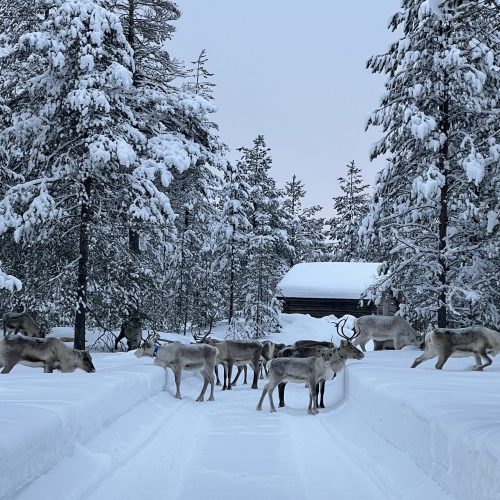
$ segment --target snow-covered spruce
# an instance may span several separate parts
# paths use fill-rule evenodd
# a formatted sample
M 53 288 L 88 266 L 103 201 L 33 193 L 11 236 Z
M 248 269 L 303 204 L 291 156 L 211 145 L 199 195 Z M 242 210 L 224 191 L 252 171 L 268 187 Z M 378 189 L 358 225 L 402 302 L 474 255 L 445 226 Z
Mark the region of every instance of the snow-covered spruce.
M 89 308 L 102 319 L 115 321 L 129 310 L 152 306 L 151 295 L 162 288 L 165 255 L 172 237 L 174 215 L 168 192 L 174 174 L 200 168 L 207 163 L 219 165 L 221 148 L 208 115 L 215 109 L 203 98 L 161 83 L 144 68 L 137 78 L 140 54 L 134 53 L 117 16 L 97 2 L 83 1 L 60 2 L 40 14 L 27 8 L 23 23 L 5 29 L 9 51 L 2 61 L 3 70 L 0 79 L 1 130 L 0 149 L 8 181 L 0 187 L 0 232 L 2 236 L 0 256 L 25 283 L 27 301 L 36 304 L 38 311 L 60 321 L 69 322 L 76 308 L 79 312 L 77 341 L 81 346 L 84 314 Z M 120 299 L 121 310 L 109 306 Z M 163 68 L 163 81 L 168 81 L 167 68 Z M 11 9 L 20 8 L 21 2 L 13 2 Z M 144 24 L 135 26 L 137 35 Z M 158 58 L 154 66 L 157 70 L 161 65 Z
M 499 35 L 500 9 L 489 3 L 466 6 L 455 16 L 437 17 L 426 0 L 403 0 L 401 11 L 392 18 L 391 27 L 402 27 L 403 37 L 390 46 L 388 53 L 370 58 L 368 65 L 373 72 L 388 74 L 387 90 L 379 109 L 372 114 L 367 125 L 383 126 L 383 139 L 373 147 L 372 157 L 388 154 L 388 166 L 378 175 L 373 203 L 361 232 L 368 241 L 378 242 L 387 256 L 384 268 L 387 277 L 378 292 L 391 289 L 395 295 L 404 292 L 406 302 L 402 306 L 402 314 L 441 326 L 480 323 L 493 326 L 498 325 L 500 303 L 498 289 L 499 262 L 498 258 L 499 227 L 490 223 L 500 211 L 499 194 L 500 146 L 498 142 L 500 71 Z

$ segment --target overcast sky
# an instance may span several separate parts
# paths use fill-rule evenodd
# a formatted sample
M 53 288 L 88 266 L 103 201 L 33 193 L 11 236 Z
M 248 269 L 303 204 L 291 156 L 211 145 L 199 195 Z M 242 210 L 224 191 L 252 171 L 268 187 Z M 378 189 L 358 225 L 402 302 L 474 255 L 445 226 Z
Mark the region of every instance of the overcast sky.
M 385 52 L 390 42 L 396 40 L 396 35 L 387 29 L 389 19 L 398 9 L 401 0 L 311 0 L 307 2 L 294 0 L 176 0 L 183 14 L 176 24 L 177 32 L 170 43 L 172 56 L 188 61 L 195 60 L 202 49 L 206 49 L 209 60 L 206 68 L 214 74 L 215 100 L 218 110 L 215 120 L 219 125 L 221 138 L 233 151 L 230 158 L 238 158 L 236 148 L 250 145 L 258 134 L 264 135 L 273 159 L 272 175 L 281 187 L 295 174 L 304 182 L 307 192 L 306 205 L 320 204 L 325 208 L 324 215 L 331 215 L 332 197 L 339 194 L 337 177 L 345 175 L 347 163 L 353 159 L 362 170 L 367 182 L 373 183 L 375 172 L 383 167 L 383 161 L 369 162 L 369 148 L 381 136 L 378 129 L 364 130 L 367 117 L 377 106 L 383 93 L 384 78 L 365 69 L 366 60 L 372 55 Z

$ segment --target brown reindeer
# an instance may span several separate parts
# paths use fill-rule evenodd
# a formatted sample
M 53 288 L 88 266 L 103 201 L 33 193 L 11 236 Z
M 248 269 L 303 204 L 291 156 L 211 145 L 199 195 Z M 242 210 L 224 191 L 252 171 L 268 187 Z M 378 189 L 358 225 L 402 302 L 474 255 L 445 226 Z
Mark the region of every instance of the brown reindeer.
M 224 367 L 224 381 L 223 390 L 231 390 L 231 384 L 232 370 L 233 366 L 237 366 L 246 364 L 250 364 L 254 372 L 252 389 L 258 389 L 259 364 L 262 353 L 262 344 L 257 341 L 239 341 L 227 340 L 221 341 L 209 338 L 207 333 L 202 337 L 194 334 L 193 337 L 197 343 L 206 343 L 217 348 L 218 352 L 217 360 L 217 364 L 222 364 Z
M 339 348 L 330 342 L 314 341 L 298 341 L 294 345 L 306 345 L 310 347 L 291 347 L 280 350 L 279 357 L 293 357 L 297 358 L 320 357 L 325 349 L 332 349 L 332 354 L 331 365 L 333 373 L 333 378 L 344 368 L 346 359 L 354 359 L 358 360 L 363 359 L 364 355 L 352 342 L 359 333 L 355 332 L 351 336 L 347 336 L 344 331 L 347 318 L 336 323 L 337 334 L 343 338 L 340 343 Z M 318 387 L 315 395 L 320 397 L 319 407 L 324 409 L 324 395 L 326 378 L 318 381 Z M 285 407 L 285 402 L 284 396 L 286 381 L 278 386 L 279 400 L 279 407 Z
M 453 329 L 440 328 L 427 333 L 425 337 L 425 348 L 424 352 L 421 356 L 417 357 L 411 367 L 414 368 L 424 361 L 431 359 L 438 356 L 438 360 L 435 366 L 436 369 L 442 369 L 443 366 L 450 357 L 457 357 L 474 356 L 476 363 L 474 370 L 481 371 L 492 363 L 491 356 L 495 356 L 500 350 L 500 332 L 478 325 L 469 327 Z M 486 359 L 482 365 L 482 358 Z
M 9 373 L 16 364 L 19 363 L 33 367 L 43 367 L 45 373 L 52 373 L 54 369 L 59 370 L 64 373 L 69 373 L 74 372 L 77 367 L 89 373 L 96 372 L 89 351 L 81 351 L 67 347 L 62 341 L 57 338 L 35 338 L 18 335 L 0 337 L 0 367 L 3 366 L 2 374 Z
M 167 368 L 171 368 L 174 373 L 176 388 L 175 398 L 182 399 L 180 391 L 181 376 L 182 370 L 191 371 L 200 371 L 204 379 L 204 383 L 201 392 L 195 401 L 203 402 L 205 393 L 209 383 L 211 387 L 209 401 L 214 401 L 214 370 L 217 354 L 217 350 L 210 345 L 186 344 L 179 342 L 174 342 L 159 346 L 148 338 L 143 343 L 141 347 L 136 351 L 135 355 L 139 358 L 146 355 L 154 358 L 154 364 L 165 369 L 165 376 L 166 378 Z M 167 381 L 165 377 L 165 387 Z
M 7 312 L 3 314 L 2 318 L 4 337 L 8 332 L 13 331 L 15 335 L 20 331 L 34 337 L 39 337 L 43 336 L 40 327 L 33 318 L 27 311 L 26 307 L 25 305 L 22 312 Z

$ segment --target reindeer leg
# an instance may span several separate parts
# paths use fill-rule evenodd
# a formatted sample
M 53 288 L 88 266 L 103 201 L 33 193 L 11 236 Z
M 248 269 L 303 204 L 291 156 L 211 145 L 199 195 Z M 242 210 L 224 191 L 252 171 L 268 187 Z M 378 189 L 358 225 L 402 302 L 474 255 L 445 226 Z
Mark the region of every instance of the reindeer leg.
M 482 369 L 492 364 L 492 359 L 487 355 L 486 350 L 487 349 L 483 349 L 481 352 L 481 356 L 487 360 L 486 363 L 482 364 L 475 368 L 475 370 L 480 371 L 484 370 Z
M 277 384 L 276 382 L 272 382 L 272 380 L 269 384 L 268 393 L 270 404 L 271 410 L 270 410 L 272 413 L 277 411 L 274 405 L 273 398 L 273 392 Z
M 175 397 L 178 399 L 182 399 L 180 391 L 181 373 L 181 369 L 177 368 L 174 370 L 174 375 L 176 387 L 176 392 Z
M 14 358 L 16 359 L 8 359 L 4 360 L 4 365 L 3 369 L 1 373 L 4 374 L 6 374 L 10 372 L 17 363 L 18 362 L 18 358 Z
M 233 362 L 232 361 L 228 361 L 227 376 L 227 390 L 231 390 L 232 389 L 231 384 L 231 378 L 232 374 Z
M 253 382 L 251 388 L 254 389 L 258 389 L 258 367 L 257 369 L 260 359 L 260 353 L 252 362 L 252 366 L 254 371 Z
M 443 366 L 451 355 L 452 354 L 451 349 L 443 349 L 440 353 L 438 359 L 438 360 L 435 366 L 436 369 L 442 369 Z
M 279 384 L 278 385 L 279 403 L 279 407 L 285 407 L 285 402 L 284 397 L 285 393 L 285 389 L 287 382 L 283 382 Z
M 204 398 L 205 392 L 208 386 L 209 378 L 208 374 L 206 370 L 202 370 L 202 372 L 201 372 L 203 377 L 204 383 L 201 391 L 200 394 L 196 400 L 198 402 L 203 402 L 204 400 Z
M 403 347 L 402 342 L 400 336 L 396 336 L 394 340 L 394 348 L 395 350 L 399 350 Z
M 240 375 L 242 370 L 243 370 L 243 366 L 238 366 L 237 369 L 237 373 L 234 379 L 231 383 L 232 386 L 235 386 Z
M 245 365 L 243 366 L 244 376 L 244 380 L 243 385 L 247 385 L 247 372 L 248 368 L 247 365 Z
M 313 378 L 309 380 L 310 400 L 308 410 L 308 414 L 313 415 L 315 415 L 319 413 L 318 408 L 317 410 L 316 399 L 317 396 L 316 391 L 316 382 Z
M 225 363 L 223 363 L 223 385 L 222 389 L 223 391 L 227 390 L 227 386 L 226 382 L 227 378 L 227 364 Z
M 207 374 L 209 379 L 210 385 L 210 392 L 209 401 L 214 401 L 214 392 L 215 378 L 212 372 L 212 370 L 207 370 Z
M 269 387 L 269 383 L 264 386 L 260 399 L 256 408 L 259 412 L 260 410 L 261 412 L 262 408 L 263 401 L 267 393 Z
M 323 380 L 318 383 L 316 390 L 317 394 L 316 395 L 316 404 L 318 407 L 318 396 L 320 396 L 320 398 L 319 407 L 323 409 L 325 408 L 324 401 L 325 384 L 325 380 Z
M 214 373 L 216 377 L 216 385 L 221 385 L 218 373 L 218 365 L 215 365 L 214 368 Z
M 474 353 L 475 362 L 475 366 L 474 368 L 475 370 L 480 366 L 482 362 L 482 358 L 481 357 L 478 353 Z
M 431 359 L 435 357 L 435 354 L 431 352 L 427 352 L 423 351 L 425 352 L 420 356 L 416 358 L 411 366 L 411 368 L 414 368 L 423 362 L 427 360 Z
M 120 333 L 116 338 L 115 341 L 115 345 L 114 349 L 115 351 L 118 350 L 118 345 L 121 339 L 122 339 L 126 336 L 121 332 Z

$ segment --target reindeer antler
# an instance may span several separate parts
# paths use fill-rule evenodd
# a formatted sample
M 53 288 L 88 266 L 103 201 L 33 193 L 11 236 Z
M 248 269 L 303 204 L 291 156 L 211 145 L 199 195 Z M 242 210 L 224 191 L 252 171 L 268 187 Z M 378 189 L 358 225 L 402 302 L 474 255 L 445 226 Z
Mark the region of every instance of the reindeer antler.
M 348 317 L 344 317 L 346 318 L 340 320 L 336 323 L 335 323 L 338 335 L 346 340 L 351 341 L 355 339 L 359 334 L 359 330 L 357 333 L 354 329 L 353 335 L 349 336 L 345 334 L 344 329 L 348 319 Z
M 202 336 L 198 335 L 195 333 L 192 334 L 193 338 L 194 338 L 195 342 L 200 343 L 204 343 L 207 339 L 210 333 L 210 330 L 207 332 Z

